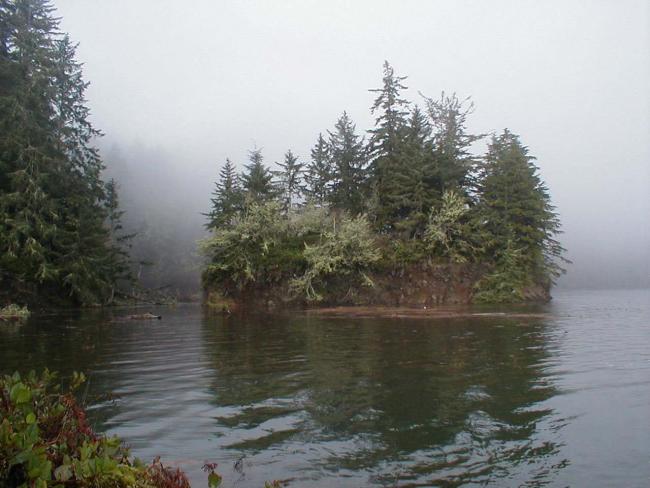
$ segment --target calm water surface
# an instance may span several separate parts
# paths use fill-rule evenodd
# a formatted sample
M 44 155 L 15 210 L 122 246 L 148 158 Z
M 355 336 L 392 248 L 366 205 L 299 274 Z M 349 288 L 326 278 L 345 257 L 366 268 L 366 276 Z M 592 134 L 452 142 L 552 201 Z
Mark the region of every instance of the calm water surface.
M 137 456 L 148 459 L 158 455 L 185 468 L 197 488 L 207 484 L 200 467 L 206 461 L 218 462 L 227 486 L 262 487 L 264 480 L 281 479 L 296 487 L 369 486 L 503 486 L 650 487 L 650 290 L 635 291 L 557 292 L 552 304 L 526 310 L 544 313 L 543 318 L 481 318 L 444 320 L 382 319 L 325 319 L 301 315 L 234 317 L 207 314 L 195 305 L 156 310 L 165 317 L 162 321 L 110 323 L 110 316 L 131 313 L 117 310 L 101 313 L 35 317 L 22 327 L 0 326 L 0 372 L 48 367 L 68 375 L 75 370 L 85 371 L 90 379 L 86 396 L 96 429 L 125 438 Z

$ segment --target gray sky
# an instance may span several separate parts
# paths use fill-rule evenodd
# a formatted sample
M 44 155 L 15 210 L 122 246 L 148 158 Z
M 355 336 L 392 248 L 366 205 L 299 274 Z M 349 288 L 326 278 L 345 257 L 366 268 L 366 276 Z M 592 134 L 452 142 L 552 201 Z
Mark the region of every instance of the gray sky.
M 161 167 L 179 186 L 165 193 L 182 197 L 193 213 L 205 210 L 218 167 L 227 156 L 240 165 L 253 144 L 263 148 L 267 162 L 278 161 L 289 147 L 306 160 L 318 133 L 329 129 L 343 110 L 348 110 L 361 131 L 371 127 L 369 88 L 380 86 L 382 61 L 387 58 L 398 74 L 409 75 L 407 96 L 417 102 L 419 91 L 435 98 L 442 90 L 472 97 L 477 107 L 469 128 L 478 132 L 498 131 L 506 126 L 518 134 L 536 157 L 565 227 L 563 241 L 575 263 L 564 284 L 613 285 L 650 284 L 650 3 L 645 0 L 523 1 L 281 1 L 55 0 L 65 30 L 79 43 L 78 58 L 85 63 L 85 78 L 92 83 L 87 94 L 96 125 L 106 133 L 103 145 L 118 144 L 127 153 L 129 147 L 150 147 L 175 163 Z

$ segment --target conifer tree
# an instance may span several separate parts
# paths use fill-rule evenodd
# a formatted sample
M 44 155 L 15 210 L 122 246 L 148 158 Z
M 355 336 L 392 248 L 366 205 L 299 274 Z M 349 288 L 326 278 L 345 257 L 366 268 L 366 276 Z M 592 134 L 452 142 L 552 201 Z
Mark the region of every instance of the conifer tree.
M 407 121 L 409 103 L 401 97 L 400 92 L 407 88 L 402 83 L 407 77 L 396 76 L 393 69 L 386 60 L 383 67 L 384 74 L 382 88 L 369 90 L 378 94 L 371 108 L 371 113 L 377 116 L 375 123 L 375 128 L 369 131 L 371 135 L 368 146 L 368 152 L 371 159 L 370 163 L 371 183 L 376 196 L 374 212 L 380 228 L 392 229 L 397 221 L 404 218 L 408 215 L 408 200 L 405 195 L 404 177 L 409 170 L 408 165 L 404 152 L 404 140 Z
M 81 66 L 75 59 L 75 45 L 58 31 L 58 22 L 53 16 L 53 8 L 47 0 L 5 0 L 0 6 L 0 249 L 1 287 L 11 295 L 24 301 L 63 300 L 67 298 L 78 303 L 103 303 L 114 287 L 114 261 L 106 219 L 106 188 L 101 178 L 102 162 L 91 141 L 101 134 L 91 125 L 85 98 L 87 83 L 83 80 Z
M 245 171 L 241 176 L 242 185 L 245 195 L 246 204 L 266 202 L 274 198 L 277 193 L 272 181 L 273 177 L 271 172 L 263 163 L 263 157 L 260 149 L 249 150 L 249 164 L 245 165 Z
M 332 167 L 332 191 L 330 195 L 330 203 L 332 207 L 349 212 L 354 215 L 362 213 L 364 209 L 364 188 L 366 181 L 366 171 L 367 163 L 363 139 L 356 134 L 356 126 L 345 111 L 335 125 L 334 131 L 329 133 L 329 144 Z
M 329 146 L 322 134 L 319 134 L 317 142 L 311 151 L 311 160 L 307 165 L 304 177 L 305 184 L 303 190 L 309 201 L 317 205 L 322 206 L 328 201 L 331 193 L 332 171 Z
M 498 259 L 507 249 L 520 255 L 526 269 L 532 279 L 544 279 L 551 280 L 562 271 L 558 263 L 562 261 L 563 249 L 554 237 L 560 232 L 559 220 L 550 201 L 548 190 L 537 173 L 538 169 L 534 163 L 535 158 L 529 155 L 527 148 L 521 144 L 519 137 L 506 129 L 501 135 L 492 138 L 485 160 L 479 195 L 480 201 L 479 211 L 485 228 L 492 237 L 491 249 L 487 252 Z
M 473 188 L 473 173 L 476 160 L 469 151 L 472 144 L 484 137 L 483 134 L 476 135 L 468 133 L 466 125 L 468 116 L 473 112 L 474 106 L 470 99 L 459 100 L 455 93 L 449 96 L 443 92 L 438 100 L 425 97 L 429 119 L 432 129 L 434 157 L 432 164 L 428 171 L 427 184 L 433 193 L 437 193 L 438 201 L 446 190 L 452 190 L 464 195 L 469 195 Z
M 240 184 L 239 177 L 233 164 L 230 159 L 226 159 L 226 162 L 220 172 L 219 179 L 215 184 L 215 188 L 212 194 L 211 202 L 212 206 L 210 212 L 205 215 L 209 218 L 206 227 L 209 231 L 229 224 L 234 216 L 243 208 L 243 193 Z
M 108 303 L 113 302 L 117 287 L 121 284 L 134 284 L 136 280 L 133 274 L 132 269 L 129 251 L 131 247 L 131 241 L 137 235 L 134 233 L 125 233 L 122 218 L 126 212 L 119 207 L 118 186 L 115 180 L 111 178 L 106 184 L 106 199 L 105 203 L 110 243 L 110 249 L 109 253 L 111 293 L 107 300 Z
M 283 163 L 277 163 L 280 168 L 280 170 L 273 173 L 279 177 L 278 187 L 282 195 L 284 209 L 288 210 L 292 208 L 294 203 L 300 195 L 304 164 L 298 161 L 298 159 L 289 149 L 285 154 Z
M 431 130 L 426 117 L 416 104 L 412 110 L 407 125 L 404 130 L 404 137 L 402 145 L 402 158 L 404 162 L 402 170 L 396 174 L 395 195 L 399 196 L 402 203 L 402 214 L 400 219 L 395 221 L 394 229 L 405 232 L 411 237 L 420 237 L 424 231 L 430 211 L 437 203 L 436 197 L 426 183 L 428 172 L 431 167 L 433 158 L 433 150 L 430 138 Z

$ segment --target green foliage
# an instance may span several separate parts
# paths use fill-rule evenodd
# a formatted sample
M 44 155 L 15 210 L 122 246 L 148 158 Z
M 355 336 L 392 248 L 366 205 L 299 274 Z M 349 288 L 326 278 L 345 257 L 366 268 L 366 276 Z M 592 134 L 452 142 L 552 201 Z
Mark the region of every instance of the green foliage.
M 39 377 L 33 372 L 22 378 L 18 373 L 0 378 L 0 486 L 12 487 L 135 488 L 189 488 L 189 483 L 181 471 L 165 467 L 157 458 L 149 467 L 138 460 L 129 457 L 129 452 L 116 437 L 108 438 L 95 434 L 87 423 L 85 412 L 76 402 L 73 393 L 85 380 L 83 374 L 75 374 L 72 379 L 70 391 L 62 393 L 54 383 L 55 375 L 46 371 Z
M 355 215 L 360 214 L 364 207 L 364 190 L 366 183 L 366 170 L 367 162 L 363 139 L 356 134 L 356 126 L 345 111 L 335 125 L 334 131 L 329 133 L 329 151 L 332 167 L 332 184 L 329 203 L 333 207 Z
M 273 177 L 271 172 L 264 164 L 261 149 L 255 149 L 249 152 L 249 164 L 245 166 L 246 170 L 241 177 L 242 184 L 245 195 L 245 202 L 247 205 L 252 204 L 261 204 L 270 201 L 276 196 L 277 192 L 272 182 Z
M 315 209 L 307 212 L 285 214 L 280 203 L 270 202 L 262 205 L 252 204 L 241 215 L 236 218 L 231 226 L 214 230 L 212 235 L 201 243 L 202 252 L 210 258 L 204 274 L 204 283 L 209 284 L 219 284 L 227 296 L 255 285 L 263 285 L 279 281 L 288 274 L 301 270 L 305 264 L 302 250 L 304 240 L 311 234 L 316 235 L 324 217 L 322 212 Z
M 302 189 L 309 202 L 322 206 L 330 200 L 331 187 L 333 176 L 328 144 L 321 133 L 319 135 L 317 141 L 311 152 L 311 160 L 307 165 L 304 177 L 305 184 Z
M 339 223 L 334 222 L 332 228 L 323 231 L 319 243 L 305 246 L 304 253 L 308 266 L 304 274 L 300 277 L 292 280 L 291 287 L 298 294 L 311 301 L 319 301 L 323 299 L 323 289 L 328 284 L 342 279 L 346 279 L 346 285 L 350 289 L 359 284 L 369 286 L 373 285 L 366 273 L 374 263 L 380 260 L 381 255 L 368 221 L 366 217 L 362 215 L 355 217 L 344 216 Z
M 499 136 L 493 138 L 489 147 L 479 189 L 479 204 L 478 209 L 485 228 L 493 238 L 491 244 L 487 251 L 492 255 L 498 255 L 502 250 L 513 247 L 522 251 L 521 264 L 532 276 L 545 281 L 557 276 L 562 272 L 558 262 L 562 260 L 563 249 L 553 237 L 560 232 L 560 225 L 546 187 L 539 177 L 533 158 L 515 135 L 506 130 Z
M 429 250 L 435 255 L 448 258 L 451 263 L 464 263 L 475 260 L 482 250 L 479 243 L 480 231 L 472 220 L 471 211 L 464 198 L 454 191 L 448 191 L 443 194 L 440 208 L 431 213 L 423 238 L 424 242 Z
M 0 24 L 4 27 L 0 34 L 0 166 L 0 287 L 8 295 L 25 301 L 58 300 L 67 297 L 69 301 L 82 304 L 103 303 L 110 299 L 126 259 L 112 241 L 107 218 L 114 207 L 101 176 L 103 166 L 97 150 L 92 145 L 92 140 L 102 134 L 90 124 L 85 92 L 88 85 L 83 79 L 81 65 L 75 59 L 76 45 L 58 31 L 58 21 L 53 15 L 53 8 L 47 0 L 8 0 L 0 5 Z
M 216 184 L 211 201 L 212 207 L 210 211 L 207 215 L 208 221 L 206 228 L 211 230 L 229 224 L 235 215 L 242 209 L 244 201 L 244 195 L 240 186 L 240 182 L 234 166 L 230 160 L 226 158 L 226 162 L 219 175 L 220 179 Z
M 486 136 L 482 134 L 474 135 L 467 132 L 467 117 L 474 111 L 474 106 L 470 99 L 459 100 L 455 93 L 450 96 L 443 92 L 438 100 L 424 96 L 432 130 L 432 136 L 433 155 L 427 181 L 430 188 L 441 196 L 446 190 L 454 190 L 466 196 L 472 188 L 474 168 L 478 159 L 470 153 L 471 145 Z
M 31 314 L 31 313 L 26 306 L 21 307 L 21 306 L 14 304 L 10 304 L 0 309 L 0 320 L 26 320 Z
M 290 150 L 285 153 L 284 161 L 278 164 L 281 170 L 274 173 L 279 177 L 279 187 L 281 198 L 282 198 L 285 210 L 291 209 L 294 204 L 294 197 L 299 198 L 301 193 L 302 179 L 303 168 L 304 164 L 299 162 L 297 157 Z
M 408 189 L 412 174 L 408 171 L 410 161 L 405 156 L 408 103 L 399 93 L 407 87 L 401 83 L 407 78 L 395 75 L 392 67 L 385 61 L 382 88 L 369 90 L 378 93 L 370 112 L 377 116 L 374 129 L 369 130 L 371 135 L 368 146 L 368 151 L 372 158 L 371 167 L 372 185 L 376 196 L 373 209 L 379 228 L 389 230 L 394 228 L 395 223 L 409 214 L 409 200 Z
M 515 248 L 512 241 L 508 241 L 505 248 L 498 257 L 496 263 L 491 271 L 478 281 L 475 287 L 474 301 L 480 303 L 509 303 L 522 301 L 525 298 L 524 293 L 526 287 L 532 284 L 532 280 L 525 263 L 525 256 L 522 249 Z

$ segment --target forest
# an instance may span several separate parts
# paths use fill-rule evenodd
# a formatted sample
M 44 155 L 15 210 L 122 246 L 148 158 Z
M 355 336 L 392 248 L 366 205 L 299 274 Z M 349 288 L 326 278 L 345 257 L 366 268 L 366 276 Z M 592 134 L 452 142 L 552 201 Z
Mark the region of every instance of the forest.
M 306 162 L 289 150 L 273 168 L 265 163 L 262 148 L 252 148 L 243 166 L 225 160 L 215 184 L 211 208 L 206 209 L 208 236 L 198 244 L 205 259 L 202 276 L 208 304 L 231 307 L 244 300 L 258 300 L 260 305 L 369 304 L 424 305 L 453 302 L 507 302 L 547 298 L 552 281 L 562 272 L 563 249 L 557 240 L 561 225 L 534 160 L 518 136 L 507 129 L 495 134 L 471 134 L 466 123 L 474 104 L 449 93 L 433 99 L 423 95 L 419 105 L 403 98 L 406 81 L 386 61 L 380 88 L 373 89 L 375 126 L 363 133 L 345 111 L 331 129 L 319 134 Z M 133 296 L 139 272 L 150 257 L 129 255 L 134 233 L 124 227 L 116 180 L 105 178 L 105 165 L 96 143 L 103 133 L 92 125 L 85 93 L 88 85 L 76 56 L 77 45 L 60 29 L 51 5 L 43 0 L 7 1 L 0 5 L 0 297 L 2 304 L 109 305 Z M 477 154 L 478 147 L 488 147 L 483 154 Z
M 289 149 L 275 171 L 265 165 L 261 149 L 252 149 L 242 173 L 227 159 L 215 185 L 207 227 L 212 233 L 201 245 L 208 260 L 202 279 L 214 305 L 225 307 L 236 306 L 236 302 L 266 301 L 273 306 L 281 304 L 343 304 L 426 305 L 455 302 L 515 302 L 530 299 L 547 299 L 551 284 L 562 272 L 563 248 L 556 239 L 561 225 L 534 160 L 518 136 L 506 128 L 499 134 L 471 134 L 466 125 L 474 103 L 443 92 L 437 99 L 422 95 L 422 107 L 403 98 L 406 76 L 398 76 L 388 62 L 384 62 L 382 86 L 371 90 L 376 96 L 370 109 L 376 124 L 362 136 L 346 111 L 329 131 L 319 134 L 308 161 L 300 161 Z M 476 156 L 474 148 L 487 138 L 487 152 Z

